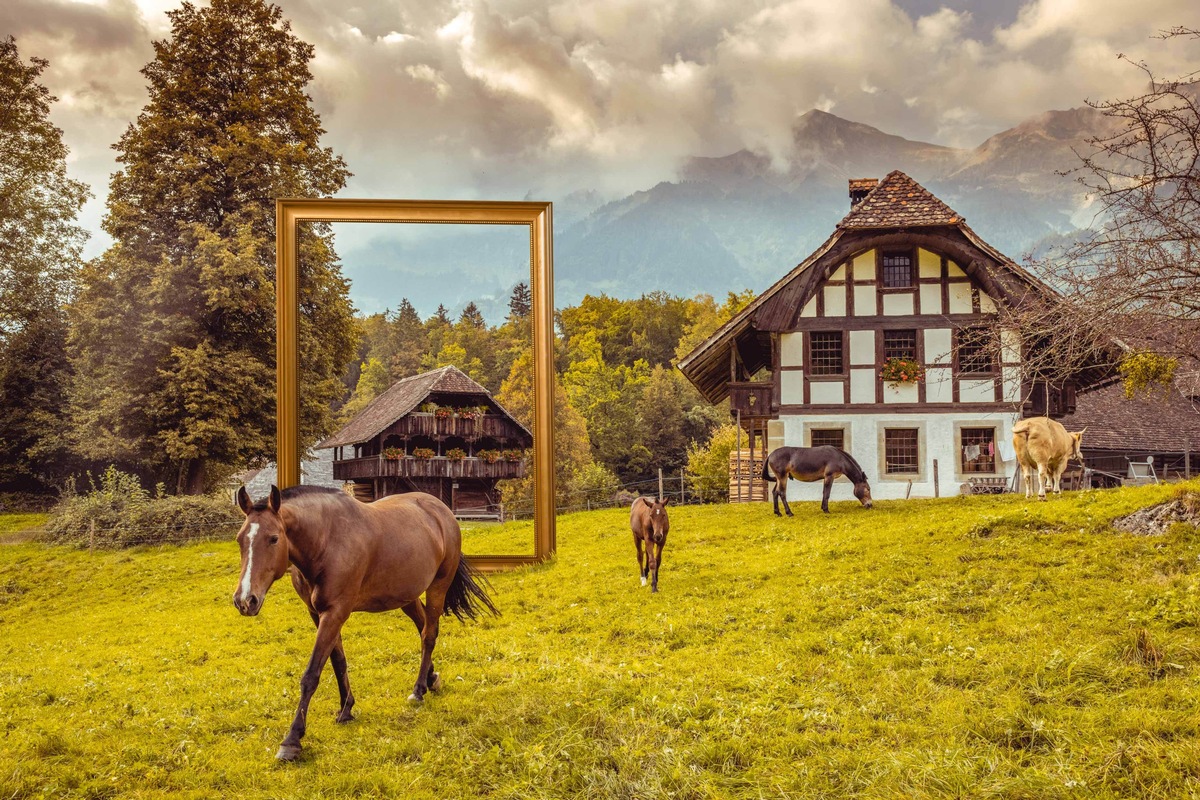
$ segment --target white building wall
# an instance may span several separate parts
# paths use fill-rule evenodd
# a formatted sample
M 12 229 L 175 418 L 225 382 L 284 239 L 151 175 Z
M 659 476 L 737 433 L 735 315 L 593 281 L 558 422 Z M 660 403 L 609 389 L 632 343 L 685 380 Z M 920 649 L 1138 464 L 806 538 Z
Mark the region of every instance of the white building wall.
M 770 432 L 768 447 L 809 445 L 804 431 L 810 428 L 843 427 L 846 431 L 847 449 L 866 471 L 873 499 L 903 499 L 912 477 L 911 497 L 934 497 L 933 462 L 937 458 L 939 469 L 939 492 L 942 497 L 957 495 L 966 477 L 960 473 L 960 429 L 964 427 L 996 427 L 997 475 L 1011 481 L 1016 469 L 1015 455 L 1011 447 L 1012 427 L 1018 417 L 1017 412 L 967 413 L 948 410 L 942 413 L 902 414 L 810 414 L 782 417 Z M 884 428 L 920 428 L 919 452 L 920 472 L 915 475 L 882 475 Z M 788 481 L 788 501 L 821 501 L 822 482 L 807 483 Z M 833 501 L 854 501 L 852 484 L 844 478 L 838 478 L 830 495 Z

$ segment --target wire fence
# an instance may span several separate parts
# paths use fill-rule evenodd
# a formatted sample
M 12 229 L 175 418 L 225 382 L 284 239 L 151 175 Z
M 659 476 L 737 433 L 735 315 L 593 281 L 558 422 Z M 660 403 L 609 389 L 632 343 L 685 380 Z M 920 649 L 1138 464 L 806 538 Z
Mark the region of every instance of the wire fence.
M 165 522 L 140 523 L 132 522 L 106 526 L 93 519 L 73 525 L 51 524 L 45 528 L 19 532 L 10 539 L 14 541 L 28 540 L 20 534 L 28 534 L 40 541 L 61 544 L 70 544 L 91 550 L 111 549 L 168 544 L 182 544 L 233 539 L 241 523 L 240 517 L 233 516 L 191 515 L 188 519 Z M 555 515 L 628 506 L 639 496 L 647 495 L 659 497 L 659 477 L 649 477 L 618 484 L 615 491 L 609 486 L 602 489 L 581 489 L 559 495 L 556 499 Z M 535 506 L 531 503 L 504 505 L 498 504 L 458 509 L 459 516 L 466 518 L 489 518 L 504 521 L 533 519 Z M 673 476 L 664 475 L 662 479 L 662 496 L 670 499 L 672 504 L 698 505 L 703 503 L 701 490 L 693 477 L 681 473 Z

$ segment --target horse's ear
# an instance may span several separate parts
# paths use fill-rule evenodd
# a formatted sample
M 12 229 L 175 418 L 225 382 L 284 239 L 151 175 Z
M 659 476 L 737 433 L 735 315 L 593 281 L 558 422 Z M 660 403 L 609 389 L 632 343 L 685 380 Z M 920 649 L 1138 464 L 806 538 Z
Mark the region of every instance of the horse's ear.
M 669 503 L 670 499 L 670 497 L 664 497 L 661 501 L 661 505 L 665 506 Z
M 648 496 L 641 496 L 639 499 L 646 505 L 653 508 L 654 499 Z
M 238 488 L 235 493 L 234 498 L 235 505 L 243 511 L 241 512 L 248 514 L 251 506 L 251 501 L 244 485 Z
M 272 512 L 278 513 L 282 503 L 281 494 L 277 486 L 272 485 L 270 491 L 268 502 L 268 506 Z

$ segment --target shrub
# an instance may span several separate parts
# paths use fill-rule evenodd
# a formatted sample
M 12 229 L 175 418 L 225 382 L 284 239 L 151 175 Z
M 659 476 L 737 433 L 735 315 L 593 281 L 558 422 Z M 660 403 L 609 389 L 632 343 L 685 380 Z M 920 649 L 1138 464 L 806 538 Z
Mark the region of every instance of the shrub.
M 56 505 L 42 535 L 52 543 L 111 548 L 150 544 L 175 543 L 205 538 L 216 538 L 234 535 L 243 518 L 227 495 L 187 496 L 166 496 L 160 484 L 155 496 L 142 487 L 138 478 L 110 466 L 97 481 L 89 474 L 90 490 L 84 494 L 70 493 Z
M 728 499 L 730 473 L 729 468 L 729 457 L 735 446 L 737 433 L 735 424 L 725 424 L 715 430 L 706 446 L 690 445 L 688 453 L 688 473 L 692 479 L 693 490 L 703 502 L 720 502 Z

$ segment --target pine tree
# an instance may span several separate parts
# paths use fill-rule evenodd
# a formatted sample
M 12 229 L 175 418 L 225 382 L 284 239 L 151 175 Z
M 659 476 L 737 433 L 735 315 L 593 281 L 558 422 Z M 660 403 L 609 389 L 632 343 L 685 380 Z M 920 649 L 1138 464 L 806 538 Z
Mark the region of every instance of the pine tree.
M 522 319 L 529 317 L 532 309 L 532 297 L 529 285 L 524 282 L 520 282 L 513 288 L 509 303 L 509 318 Z
M 64 424 L 64 394 L 69 372 L 65 355 L 66 323 L 61 304 L 73 295 L 85 233 L 74 221 L 89 193 L 85 184 L 66 177 L 67 148 L 62 142 L 62 131 L 49 122 L 49 110 L 55 99 L 38 79 L 49 63 L 37 57 L 23 63 L 14 38 L 0 40 L 0 304 L 0 434 L 0 488 L 24 491 L 43 490 L 63 473 L 65 456 L 61 431 Z
M 305 93 L 313 47 L 294 36 L 280 9 L 261 0 L 214 0 L 208 9 L 186 3 L 170 13 L 171 38 L 155 43 L 155 59 L 142 70 L 148 82 L 149 103 L 116 145 L 122 167 L 113 177 L 104 226 L 116 244 L 87 272 L 76 308 L 71 350 L 78 378 L 73 395 L 78 446 L 93 460 L 122 462 L 151 480 L 168 480 L 182 492 L 198 492 L 233 469 L 271 458 L 274 450 L 274 197 L 328 196 L 343 188 L 348 172 L 342 159 L 320 145 L 321 123 Z M 300 281 L 301 447 L 309 446 L 331 428 L 329 404 L 346 393 L 340 378 L 355 355 L 357 330 L 327 225 L 301 231 L 299 246 Z

